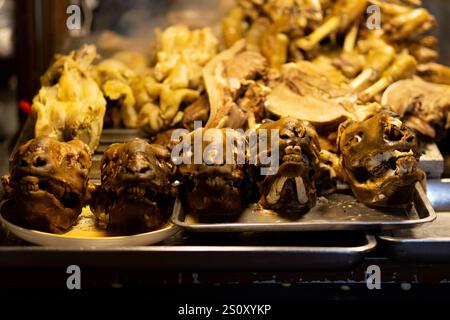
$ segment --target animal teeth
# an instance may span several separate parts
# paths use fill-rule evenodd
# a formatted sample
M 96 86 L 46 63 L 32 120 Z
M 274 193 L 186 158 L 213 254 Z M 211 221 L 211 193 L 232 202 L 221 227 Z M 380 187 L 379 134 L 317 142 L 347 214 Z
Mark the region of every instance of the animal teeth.
M 297 195 L 298 200 L 300 204 L 306 204 L 308 201 L 308 199 L 304 183 L 303 179 L 300 177 L 296 177 L 295 179 Z
M 286 155 L 292 155 L 297 154 L 299 155 L 301 151 L 301 150 L 300 146 L 289 146 L 285 148 L 285 151 L 284 149 Z
M 25 192 L 38 191 L 39 187 L 37 184 L 33 183 L 29 183 L 21 185 L 21 190 Z
M 172 186 L 176 187 L 180 186 L 181 182 L 177 180 L 175 180 L 172 184 Z
M 413 156 L 414 154 L 412 150 L 411 149 L 407 152 L 401 152 L 397 150 L 395 150 L 392 152 L 392 156 L 396 157 L 397 158 L 405 156 Z
M 277 178 L 272 185 L 268 194 L 266 197 L 267 202 L 270 204 L 274 204 L 280 199 L 280 195 L 283 188 L 288 178 L 284 176 L 280 176 L 282 177 Z
M 145 189 L 141 187 L 131 187 L 129 190 L 130 193 L 135 195 L 138 196 L 144 196 L 145 194 Z

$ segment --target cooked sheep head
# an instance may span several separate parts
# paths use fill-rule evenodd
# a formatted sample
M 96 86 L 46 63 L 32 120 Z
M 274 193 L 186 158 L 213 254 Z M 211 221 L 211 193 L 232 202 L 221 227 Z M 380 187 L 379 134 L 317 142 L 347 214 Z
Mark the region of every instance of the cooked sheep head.
M 227 216 L 240 213 L 243 208 L 245 200 L 243 189 L 243 185 L 245 174 L 245 149 L 241 148 L 236 145 L 230 146 L 232 150 L 227 150 L 227 142 L 226 133 L 236 141 L 246 142 L 241 139 L 235 131 L 223 129 L 205 129 L 199 128 L 187 137 L 190 146 L 186 151 L 186 161 L 178 166 L 178 171 L 182 185 L 183 203 L 187 210 L 192 214 L 207 217 L 214 217 Z M 202 148 L 203 158 L 200 164 L 195 162 L 195 155 L 195 136 L 197 133 L 202 140 Z M 211 140 L 207 137 L 211 133 L 215 134 L 210 136 Z M 209 132 L 207 136 L 204 132 Z
M 168 218 L 168 210 L 173 198 L 170 180 L 173 166 L 169 163 L 170 157 L 169 151 L 162 146 L 148 143 L 141 139 L 135 139 L 126 143 L 113 144 L 107 148 L 101 161 L 101 185 L 97 193 L 97 198 L 93 205 L 94 214 L 104 213 L 110 216 L 108 228 L 112 231 L 125 234 L 144 232 L 156 229 L 164 224 Z
M 423 173 L 418 167 L 417 163 L 419 156 L 417 149 L 416 138 L 413 132 L 393 113 L 384 111 L 362 122 L 344 122 L 339 128 L 338 144 L 340 155 L 340 161 L 346 180 L 350 185 L 355 196 L 360 202 L 370 205 L 380 205 L 403 204 L 410 202 L 414 183 L 423 178 Z
M 11 176 L 4 179 L 5 190 L 7 190 L 6 201 L 2 210 L 12 221 L 24 226 L 38 230 L 55 233 L 62 233 L 70 228 L 76 221 L 88 196 L 88 176 L 91 165 L 91 160 L 88 148 L 83 142 L 76 140 L 65 143 L 48 137 L 38 137 L 20 146 L 11 164 Z
M 259 188 L 261 196 L 259 202 L 264 208 L 272 209 L 281 214 L 285 213 L 290 214 L 305 213 L 316 204 L 316 190 L 315 185 L 319 170 L 319 147 L 317 138 L 314 132 L 301 121 L 290 117 L 285 117 L 275 122 L 262 124 L 257 131 L 259 136 L 264 129 L 271 138 L 272 130 L 279 130 L 279 168 L 276 174 L 263 176 L 259 176 Z M 258 160 L 262 154 L 272 154 L 271 144 L 267 143 L 267 150 L 259 150 Z

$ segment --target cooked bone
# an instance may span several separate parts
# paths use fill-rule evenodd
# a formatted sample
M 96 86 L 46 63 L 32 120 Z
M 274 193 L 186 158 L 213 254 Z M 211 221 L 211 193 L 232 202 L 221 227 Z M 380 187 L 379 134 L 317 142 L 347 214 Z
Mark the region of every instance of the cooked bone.
M 406 52 L 402 52 L 401 54 L 397 56 L 392 65 L 384 72 L 382 76 L 378 81 L 368 88 L 363 91 L 359 96 L 362 101 L 368 101 L 376 95 L 386 89 L 389 85 L 398 80 L 405 79 L 410 77 L 414 75 L 416 71 L 417 63 L 415 59 L 410 55 Z
M 334 32 L 340 32 L 344 31 L 363 14 L 367 6 L 368 1 L 364 0 L 339 0 L 336 4 L 332 15 L 328 18 L 325 21 L 322 25 L 306 37 L 298 40 L 296 44 L 298 47 L 306 51 L 312 50 L 319 42 Z
M 297 197 L 298 201 L 302 204 L 306 204 L 308 202 L 308 198 L 304 183 L 302 178 L 301 177 L 297 177 L 295 178 Z
M 253 83 L 252 81 L 263 74 L 267 68 L 267 64 L 265 58 L 257 52 L 246 51 L 246 44 L 244 40 L 240 40 L 233 45 L 230 49 L 224 51 L 212 59 L 205 67 L 203 71 L 203 76 L 210 103 L 210 116 L 205 128 L 221 128 L 223 127 L 236 128 L 244 127 L 246 120 L 245 110 L 241 110 L 235 100 L 238 94 L 243 87 Z
M 280 199 L 281 193 L 282 190 L 288 178 L 284 176 L 280 176 L 276 180 L 272 185 L 268 194 L 267 193 L 266 199 L 269 204 L 274 204 Z

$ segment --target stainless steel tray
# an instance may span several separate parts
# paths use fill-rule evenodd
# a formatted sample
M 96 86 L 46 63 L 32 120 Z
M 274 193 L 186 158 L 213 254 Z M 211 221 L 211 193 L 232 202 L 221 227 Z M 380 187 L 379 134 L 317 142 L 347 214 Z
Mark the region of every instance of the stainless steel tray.
M 99 145 L 94 154 L 98 154 L 102 155 L 106 149 L 110 144 L 126 142 L 135 138 L 148 138 L 145 133 L 141 130 L 135 129 L 104 129 L 101 136 Z
M 383 242 L 387 249 L 388 255 L 393 258 L 404 261 L 417 262 L 450 262 L 450 212 L 437 212 L 437 218 L 434 222 L 409 230 L 393 230 L 382 233 L 379 237 Z
M 450 211 L 450 179 L 433 179 L 427 181 L 427 196 L 435 211 Z
M 39 267 L 56 267 L 65 266 L 69 263 L 87 267 L 104 268 L 142 268 L 154 270 L 192 270 L 196 271 L 207 270 L 241 270 L 255 271 L 274 270 L 281 271 L 350 269 L 360 263 L 366 254 L 376 247 L 376 237 L 359 232 L 335 232 L 333 233 L 274 233 L 269 239 L 266 235 L 258 233 L 194 234 L 179 233 L 159 245 L 142 247 L 69 249 L 53 247 L 39 247 L 27 245 L 12 245 L 12 241 L 0 241 L 0 268 Z
M 202 232 L 262 231 L 326 231 L 349 230 L 387 230 L 412 227 L 432 221 L 436 218 L 436 214 L 420 184 L 416 183 L 414 190 L 412 208 L 370 208 L 358 202 L 352 195 L 341 193 L 332 194 L 326 198 L 319 199 L 318 204 L 309 212 L 303 216 L 294 218 L 286 218 L 273 211 L 261 209 L 254 204 L 245 209 L 234 221 L 220 222 L 199 221 L 196 217 L 184 212 L 181 202 L 177 200 L 174 207 L 172 218 L 173 223 L 189 231 Z

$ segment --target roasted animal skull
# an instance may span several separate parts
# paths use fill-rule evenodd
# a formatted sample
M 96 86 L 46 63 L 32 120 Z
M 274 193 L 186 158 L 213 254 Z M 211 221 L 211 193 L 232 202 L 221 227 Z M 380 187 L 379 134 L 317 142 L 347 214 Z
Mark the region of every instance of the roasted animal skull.
M 68 230 L 76 221 L 89 194 L 88 189 L 88 175 L 91 165 L 91 160 L 88 147 L 82 141 L 74 140 L 66 143 L 47 137 L 38 137 L 23 144 L 18 150 L 11 164 L 11 175 L 4 177 L 3 182 L 6 193 L 2 211 L 10 220 L 23 226 L 42 231 L 57 233 L 62 233 Z
M 281 214 L 301 214 L 305 213 L 316 204 L 316 190 L 315 186 L 317 177 L 319 173 L 319 153 L 320 149 L 317 138 L 314 132 L 301 121 L 297 119 L 289 117 L 285 117 L 275 122 L 262 124 L 257 131 L 259 137 L 265 129 L 269 140 L 273 139 L 273 134 L 277 134 L 279 141 L 279 166 L 278 171 L 274 174 L 270 174 L 256 178 L 259 182 L 260 198 L 259 203 L 265 208 L 272 209 Z M 260 163 L 261 155 L 274 154 L 269 141 L 266 149 L 260 147 L 258 151 L 258 168 L 265 167 Z
M 417 151 L 416 138 L 413 132 L 393 113 L 384 111 L 362 122 L 355 122 L 349 121 L 342 124 L 339 128 L 338 144 L 340 155 L 340 163 L 346 180 L 350 185 L 355 196 L 360 202 L 370 205 L 380 205 L 403 204 L 410 202 L 414 183 L 423 178 L 424 174 L 418 167 L 417 162 L 420 155 Z
M 184 161 L 178 163 L 179 159 L 173 159 L 178 165 L 178 173 L 182 182 L 182 198 L 185 208 L 191 213 L 196 215 L 216 217 L 232 215 L 240 213 L 245 203 L 245 199 L 243 187 L 245 174 L 245 146 L 235 144 L 228 146 L 226 140 L 226 129 L 206 129 L 199 128 L 192 133 L 183 137 L 187 147 L 183 152 Z M 235 131 L 229 130 L 228 133 L 232 139 L 241 143 L 245 143 L 241 136 L 237 135 Z M 195 134 L 202 139 L 201 150 L 195 150 Z M 195 153 L 196 153 L 204 156 L 200 159 L 200 163 L 197 163 Z M 208 137 L 204 132 L 215 133 Z
M 150 231 L 162 226 L 167 221 L 169 208 L 173 199 L 173 192 L 170 180 L 173 166 L 169 163 L 170 154 L 166 148 L 162 146 L 148 143 L 141 139 L 135 139 L 129 142 L 113 144 L 107 148 L 101 161 L 101 185 L 96 192 L 96 197 L 92 206 L 95 214 L 106 213 L 109 217 L 109 223 L 108 227 L 111 231 L 123 234 L 129 234 Z

